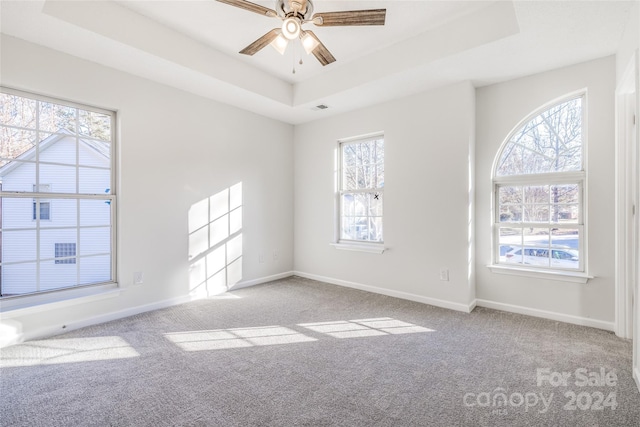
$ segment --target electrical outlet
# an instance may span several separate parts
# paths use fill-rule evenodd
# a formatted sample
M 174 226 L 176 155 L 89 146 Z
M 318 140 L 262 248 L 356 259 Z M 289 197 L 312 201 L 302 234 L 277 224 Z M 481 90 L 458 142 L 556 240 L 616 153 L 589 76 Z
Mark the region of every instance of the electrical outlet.
M 133 284 L 136 285 L 143 284 L 144 280 L 144 277 L 143 272 L 134 272 L 133 279 Z
M 447 269 L 441 269 L 440 272 L 440 280 L 443 281 L 449 281 L 449 270 Z

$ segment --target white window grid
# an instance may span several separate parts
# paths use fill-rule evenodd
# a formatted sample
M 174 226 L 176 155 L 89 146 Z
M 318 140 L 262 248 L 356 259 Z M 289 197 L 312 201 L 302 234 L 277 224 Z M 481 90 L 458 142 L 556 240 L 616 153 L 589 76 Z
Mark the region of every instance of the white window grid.
M 337 241 L 346 243 L 361 242 L 380 244 L 384 242 L 383 235 L 384 173 L 384 151 L 381 157 L 363 164 L 362 159 L 355 158 L 354 176 L 357 188 L 349 188 L 346 181 L 347 171 L 344 160 L 344 149 L 348 146 L 367 145 L 374 146 L 381 141 L 384 148 L 384 137 L 382 132 L 364 136 L 346 139 L 338 141 L 339 183 L 338 189 L 337 236 Z M 365 168 L 363 166 L 370 167 L 377 171 L 382 170 L 381 174 L 377 173 L 375 185 L 371 185 L 358 186 L 360 172 Z M 345 226 L 348 222 L 352 229 L 352 233 L 355 232 L 355 236 L 346 234 Z M 359 231 L 357 221 L 366 223 L 365 231 Z M 351 198 L 352 202 L 348 207 L 345 202 L 346 198 Z M 376 229 L 374 238 L 372 238 L 371 229 Z M 376 208 L 371 207 L 375 204 Z
M 116 176 L 115 172 L 116 160 L 116 113 L 113 111 L 48 97 L 6 87 L 0 87 L 0 93 L 17 96 L 36 101 L 38 106 L 41 102 L 65 106 L 75 109 L 75 120 L 76 132 L 72 135 L 76 142 L 76 157 L 75 161 L 76 177 L 76 193 L 51 192 L 51 186 L 47 190 L 46 185 L 39 182 L 39 165 L 59 166 L 70 167 L 69 163 L 41 162 L 39 158 L 39 143 L 35 144 L 35 160 L 20 160 L 0 158 L 0 160 L 36 164 L 35 173 L 36 182 L 33 186 L 33 193 L 14 191 L 7 191 L 4 187 L 0 187 L 0 198 L 32 198 L 40 204 L 44 198 L 50 204 L 52 200 L 65 199 L 77 200 L 77 218 L 80 219 L 80 200 L 102 200 L 110 206 L 110 252 L 76 255 L 77 277 L 80 277 L 81 258 L 96 257 L 110 255 L 111 279 L 105 282 L 86 284 L 71 284 L 67 287 L 44 291 L 40 291 L 40 266 L 42 261 L 56 261 L 55 257 L 51 258 L 41 256 L 40 243 L 40 218 L 36 218 L 36 256 L 34 260 L 10 262 L 0 262 L 0 266 L 17 264 L 36 263 L 36 291 L 32 293 L 6 296 L 0 296 L 3 299 L 18 298 L 39 293 L 55 292 L 63 289 L 103 285 L 116 282 L 116 253 Z M 80 165 L 80 152 L 78 148 L 81 140 L 106 141 L 78 133 L 81 112 L 86 113 L 96 113 L 109 116 L 111 134 L 108 142 L 110 146 L 110 163 L 108 167 L 104 167 L 88 165 Z M 110 170 L 110 186 L 107 193 L 101 194 L 81 193 L 80 188 L 80 168 Z M 10 129 L 35 132 L 35 141 L 42 141 L 41 135 L 51 136 L 56 135 L 70 136 L 68 134 L 41 130 L 39 122 L 39 114 L 36 113 L 36 125 L 34 129 L 0 123 L 0 127 L 6 127 Z M 47 227 L 47 230 L 60 229 L 58 230 L 71 229 L 76 230 L 76 237 L 79 242 L 81 229 L 103 227 L 90 225 L 85 226 L 78 224 L 71 227 Z M 12 228 L 11 231 L 25 231 L 30 229 Z
M 498 165 L 494 165 L 493 178 L 494 187 L 492 192 L 494 217 L 493 222 L 493 265 L 506 265 L 512 268 L 521 268 L 551 271 L 563 271 L 586 272 L 587 268 L 588 249 L 586 231 L 586 174 L 585 170 L 587 138 L 586 125 L 586 91 L 580 91 L 553 101 L 539 108 L 520 122 L 509 135 L 499 152 L 496 159 L 500 159 L 504 149 L 509 143 L 514 133 L 525 124 L 545 111 L 553 107 L 578 98 L 582 98 L 581 135 L 582 139 L 581 154 L 582 167 L 580 171 L 572 172 L 557 172 L 537 174 L 496 176 L 496 169 Z M 551 229 L 570 229 L 578 231 L 578 238 L 579 264 L 577 269 L 571 269 L 551 266 L 545 267 L 508 263 L 501 261 L 500 246 L 500 228 L 511 228 L 521 230 L 524 236 L 524 229 L 549 229 L 549 236 L 548 250 L 557 247 L 551 244 Z M 501 221 L 500 212 L 499 189 L 508 186 L 525 187 L 547 186 L 578 185 L 578 216 L 576 222 L 568 223 L 554 222 L 550 219 L 547 223 L 541 221 L 517 222 Z M 523 237 L 521 248 L 523 249 L 542 246 L 533 244 L 525 244 Z
M 521 267 L 585 272 L 585 254 L 584 189 L 585 175 L 583 171 L 573 173 L 562 173 L 543 175 L 508 177 L 502 177 L 494 180 L 494 259 L 496 264 Z M 520 220 L 514 221 L 502 220 L 501 216 L 500 193 L 500 188 L 507 187 L 518 187 L 523 189 L 529 187 L 560 187 L 563 186 L 577 186 L 577 195 L 576 200 L 577 214 L 575 220 L 570 222 L 554 221 L 551 212 L 554 206 L 565 206 L 554 202 L 551 190 L 549 193 L 549 200 L 545 203 L 533 204 L 549 208 L 549 213 L 545 215 L 548 219 L 535 221 Z M 577 268 L 554 267 L 550 265 L 545 267 L 532 265 L 524 265 L 504 262 L 501 258 L 500 247 L 505 245 L 524 250 L 528 248 L 562 249 L 562 245 L 552 244 L 553 231 L 562 232 L 562 230 L 571 231 L 577 231 L 579 259 Z M 544 244 L 538 243 L 527 243 L 524 238 L 526 231 L 535 229 L 542 230 L 546 229 L 549 237 L 548 242 Z M 520 231 L 521 244 L 508 244 L 500 243 L 501 229 L 512 229 Z M 531 205 L 523 202 L 521 206 Z

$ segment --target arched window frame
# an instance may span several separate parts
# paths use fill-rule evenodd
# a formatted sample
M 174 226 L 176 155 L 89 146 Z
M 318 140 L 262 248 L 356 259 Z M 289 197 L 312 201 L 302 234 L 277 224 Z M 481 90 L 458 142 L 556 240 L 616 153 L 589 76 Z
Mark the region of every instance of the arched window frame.
M 587 262 L 588 258 L 586 229 L 587 219 L 587 180 L 586 169 L 587 159 L 587 93 L 585 89 L 556 99 L 541 106 L 526 116 L 508 133 L 496 155 L 492 169 L 492 222 L 493 226 L 492 239 L 492 271 L 502 273 L 506 272 L 537 277 L 549 277 L 558 279 L 585 283 L 590 277 L 587 273 Z M 528 174 L 498 175 L 498 170 L 504 151 L 511 143 L 513 137 L 527 124 L 543 113 L 555 107 L 576 99 L 581 99 L 581 165 L 580 170 L 574 171 Z M 520 187 L 551 186 L 556 185 L 577 185 L 578 214 L 576 222 L 571 224 L 559 224 L 551 220 L 547 223 L 535 223 L 520 221 L 512 222 L 501 220 L 500 207 L 500 189 L 504 187 Z M 520 263 L 506 262 L 500 246 L 506 246 L 503 240 L 501 244 L 501 229 L 508 228 L 513 228 L 522 230 L 533 227 L 538 228 L 548 228 L 550 232 L 554 228 L 576 229 L 578 233 L 578 245 L 579 259 L 577 268 L 535 265 Z M 527 246 L 524 235 L 520 247 L 524 250 Z M 553 250 L 552 240 L 549 236 L 549 249 Z

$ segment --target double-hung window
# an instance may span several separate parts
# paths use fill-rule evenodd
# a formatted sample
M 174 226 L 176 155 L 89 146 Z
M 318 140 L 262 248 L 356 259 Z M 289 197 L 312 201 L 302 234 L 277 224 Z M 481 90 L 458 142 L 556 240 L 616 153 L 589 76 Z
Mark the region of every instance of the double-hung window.
M 584 133 L 585 123 L 583 109 L 585 100 L 582 94 L 542 108 L 526 119 L 507 139 L 496 159 L 493 181 L 494 187 L 494 263 L 513 268 L 554 271 L 585 272 L 585 202 Z
M 374 135 L 339 141 L 339 160 L 340 164 L 339 185 L 339 243 L 383 244 L 383 206 L 384 184 L 384 138 L 382 134 Z
M 0 297 L 8 298 L 59 290 L 115 282 L 115 229 L 114 158 L 115 112 L 12 90 L 0 88 Z

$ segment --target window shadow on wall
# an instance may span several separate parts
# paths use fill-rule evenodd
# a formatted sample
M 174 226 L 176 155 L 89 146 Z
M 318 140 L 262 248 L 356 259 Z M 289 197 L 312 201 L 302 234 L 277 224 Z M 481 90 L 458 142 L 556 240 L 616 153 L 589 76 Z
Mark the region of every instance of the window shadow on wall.
M 190 207 L 188 215 L 189 239 L 189 287 L 191 296 L 198 297 L 206 297 L 223 293 L 230 289 L 242 279 L 242 256 L 243 252 L 242 229 L 243 225 L 242 207 L 243 203 L 242 186 L 240 182 L 194 204 Z

